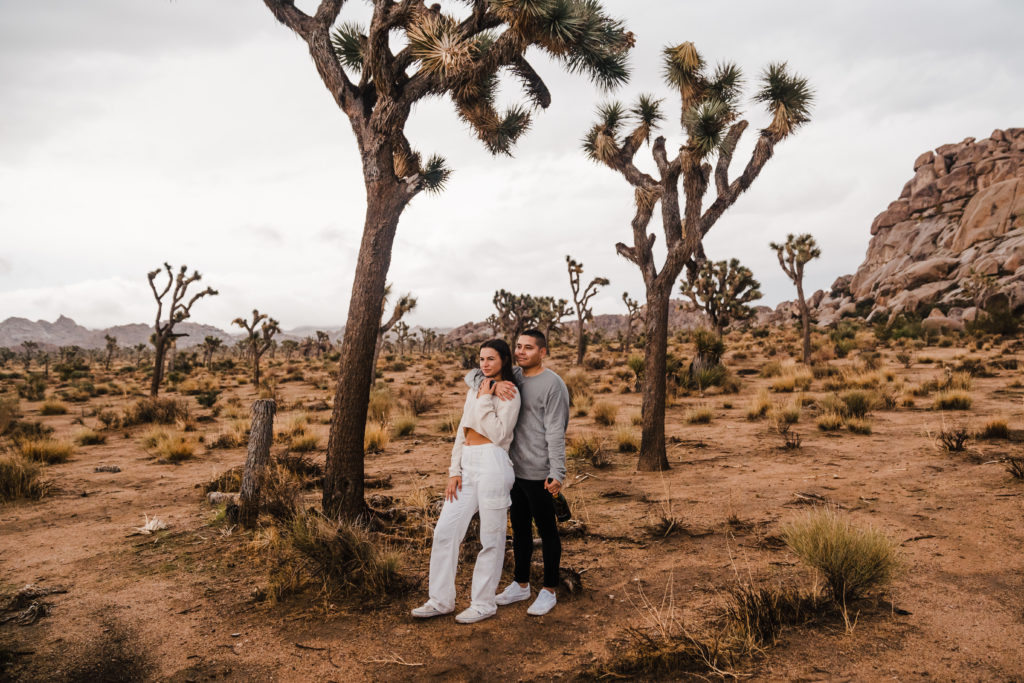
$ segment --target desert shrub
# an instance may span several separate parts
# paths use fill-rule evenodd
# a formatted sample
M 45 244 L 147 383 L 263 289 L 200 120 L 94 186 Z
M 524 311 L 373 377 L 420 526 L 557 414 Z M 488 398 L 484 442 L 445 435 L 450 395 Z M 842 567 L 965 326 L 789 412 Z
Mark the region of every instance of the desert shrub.
M 208 441 L 208 448 L 215 449 L 234 448 L 247 444 L 250 428 L 248 421 L 241 419 L 235 419 L 225 429 Z
M 760 368 L 759 375 L 764 378 L 771 378 L 780 376 L 782 373 L 782 364 L 778 361 L 768 361 Z
M 643 422 L 643 417 L 641 411 L 634 411 L 630 416 L 630 423 L 634 426 L 641 426 Z
M 433 391 L 429 391 L 426 387 L 419 386 L 407 389 L 403 393 L 403 398 L 406 403 L 413 414 L 417 416 L 432 410 L 438 405 L 439 401 L 437 392 Z
M 840 397 L 845 407 L 844 415 L 854 418 L 865 418 L 874 408 L 876 404 L 876 398 L 874 394 L 869 392 L 858 390 L 852 390 L 843 393 Z
M 223 392 L 218 388 L 209 388 L 195 394 L 197 402 L 200 406 L 208 409 L 214 406 L 219 396 Z
M 748 420 L 756 420 L 766 416 L 773 406 L 773 403 L 767 390 L 762 388 L 752 400 L 747 412 L 746 416 Z
M 1015 479 L 1024 480 L 1024 457 L 1012 457 L 1007 458 L 1006 465 L 1006 469 Z
M 31 461 L 49 464 L 65 463 L 73 453 L 73 447 L 72 442 L 47 438 L 40 439 L 26 439 L 18 442 L 17 449 L 23 457 Z
M 25 381 L 17 385 L 17 391 L 19 396 L 28 401 L 41 401 L 45 397 L 46 381 L 45 377 L 41 374 L 35 373 L 30 373 Z
M 782 527 L 781 536 L 789 548 L 802 562 L 820 572 L 832 599 L 841 604 L 862 596 L 870 590 L 886 586 L 893 578 L 899 566 L 896 545 L 880 531 L 871 527 L 860 527 L 834 509 L 823 506 Z
M 964 391 L 956 390 L 948 390 L 940 393 L 935 396 L 933 404 L 933 408 L 937 410 L 966 410 L 970 409 L 972 402 L 970 394 Z
M 368 404 L 368 419 L 380 423 L 386 422 L 394 406 L 394 400 L 390 391 L 387 387 L 379 389 L 375 389 L 371 391 Z
M 403 413 L 396 418 L 393 424 L 394 434 L 396 438 L 404 437 L 413 434 L 418 424 L 418 420 L 415 414 L 408 413 Z
M 836 431 L 842 428 L 844 424 L 844 419 L 841 414 L 834 412 L 824 412 L 817 417 L 816 422 L 818 428 L 823 431 Z
M 444 434 L 454 434 L 457 429 L 461 419 L 459 415 L 453 412 L 449 412 L 438 424 L 438 431 Z
M 1009 428 L 1006 419 L 1000 418 L 995 418 L 987 421 L 978 434 L 978 437 L 982 439 L 1009 439 Z
M 618 429 L 616 433 L 616 439 L 618 451 L 624 453 L 633 453 L 639 451 L 640 440 L 633 430 L 624 426 Z
M 590 395 L 582 395 L 577 397 L 573 403 L 573 414 L 577 417 L 584 417 L 588 415 L 594 401 Z
M 240 491 L 243 474 L 243 466 L 239 465 L 228 469 L 203 485 L 204 493 L 215 491 L 220 492 L 236 492 Z
M 635 355 L 631 355 L 627 362 L 628 366 L 633 373 L 634 379 L 634 389 L 638 391 L 640 390 L 642 380 L 643 380 L 645 361 L 643 356 Z
M 167 397 L 149 397 L 138 400 L 123 410 L 122 421 L 122 426 L 129 426 L 141 424 L 173 424 L 179 419 L 186 419 L 188 415 L 188 407 L 183 401 Z
M 588 433 L 572 437 L 567 441 L 566 448 L 566 457 L 573 459 L 580 459 L 589 460 L 595 457 L 602 451 L 603 447 L 600 437 L 595 434 Z
M 44 416 L 48 416 L 63 415 L 67 413 L 67 406 L 59 401 L 50 400 L 43 403 L 40 408 L 40 414 Z
M 948 389 L 963 391 L 970 391 L 973 383 L 973 377 L 970 372 L 960 371 L 956 371 L 951 373 L 947 379 L 945 384 Z
M 569 393 L 571 405 L 575 405 L 577 400 L 583 397 L 589 397 L 591 393 L 591 380 L 588 374 L 581 369 L 575 369 L 562 376 Z
M 801 410 L 803 403 L 803 396 L 797 395 L 794 400 L 784 406 L 777 407 L 773 412 L 773 416 L 775 420 L 787 424 L 794 424 L 798 422 L 801 414 Z
M 852 417 L 846 420 L 846 426 L 849 431 L 853 433 L 866 435 L 872 433 L 872 423 L 868 419 Z
M 895 354 L 895 358 L 905 369 L 909 369 L 913 363 L 913 358 L 912 354 L 906 351 L 900 351 Z
M 749 644 L 752 649 L 775 644 L 784 627 L 803 624 L 815 618 L 821 611 L 817 592 L 806 593 L 796 588 L 776 585 L 770 586 L 756 586 L 751 583 L 733 587 L 728 593 L 728 600 L 725 612 L 725 619 L 737 633 L 742 641 Z
M 364 453 L 378 453 L 383 451 L 390 441 L 390 434 L 385 425 L 379 422 L 368 422 L 365 428 L 364 439 Z
M 911 388 L 911 392 L 913 396 L 921 397 L 925 397 L 936 391 L 938 391 L 940 387 L 938 382 L 934 380 L 928 380 Z
M 713 412 L 710 407 L 705 406 L 701 406 L 690 410 L 686 415 L 685 419 L 690 424 L 706 424 L 710 423 L 713 417 Z
M 0 454 L 0 502 L 6 502 L 18 499 L 40 499 L 48 490 L 50 485 L 42 479 L 40 466 L 17 455 L 7 454 Z
M 10 428 L 16 421 L 20 415 L 19 398 L 15 395 L 8 394 L 6 395 L 0 395 L 0 435 L 6 435 Z
M 953 452 L 959 452 L 963 451 L 969 438 L 969 434 L 967 429 L 963 427 L 955 427 L 953 428 L 945 428 L 939 431 L 937 439 L 940 444 L 945 450 Z
M 316 435 L 308 434 L 292 436 L 288 446 L 289 451 L 300 453 L 310 452 L 316 450 L 319 446 L 319 439 Z
M 75 440 L 78 444 L 83 446 L 104 444 L 106 441 L 106 435 L 91 429 L 83 429 L 76 435 Z
M 602 370 L 609 366 L 607 360 L 598 356 L 590 355 L 592 356 L 587 356 L 584 362 L 585 367 L 592 370 Z
M 121 424 L 121 416 L 115 411 L 108 409 L 104 409 L 97 412 L 96 417 L 105 429 L 111 429 L 119 427 Z
M 592 412 L 593 417 L 596 423 L 605 426 L 611 426 L 615 424 L 618 409 L 615 405 L 609 402 L 599 401 L 593 405 Z
M 196 447 L 196 443 L 191 439 L 182 434 L 165 434 L 165 436 L 157 441 L 153 447 L 154 453 L 161 459 L 171 462 L 180 462 L 189 459 L 194 455 Z

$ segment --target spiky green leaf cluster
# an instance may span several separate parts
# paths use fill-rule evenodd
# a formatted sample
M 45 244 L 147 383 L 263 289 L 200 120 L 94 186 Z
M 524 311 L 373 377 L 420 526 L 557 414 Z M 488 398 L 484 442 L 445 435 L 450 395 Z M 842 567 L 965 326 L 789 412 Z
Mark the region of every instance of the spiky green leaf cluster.
M 735 321 L 745 320 L 753 315 L 753 309 L 748 305 L 753 301 L 760 299 L 762 295 L 759 282 L 754 278 L 751 271 L 734 258 L 727 261 L 712 262 L 708 260 L 701 261 L 688 277 L 680 282 L 680 292 L 692 300 L 694 304 L 705 311 L 714 326 L 720 329 Z
M 585 152 L 592 160 L 607 164 L 611 163 L 618 154 L 622 143 L 620 139 L 624 132 L 624 127 L 631 125 L 633 129 L 630 135 L 636 146 L 648 141 L 652 131 L 656 129 L 663 117 L 661 113 L 661 101 L 643 93 L 634 105 L 628 109 L 620 102 L 614 101 L 601 104 L 596 112 L 598 120 L 583 138 L 582 145 Z
M 768 132 L 780 139 L 790 135 L 796 128 L 810 120 L 810 111 L 814 98 L 814 93 L 806 78 L 790 73 L 785 62 L 771 63 L 764 71 L 761 78 L 762 84 L 754 96 L 754 100 L 765 104 L 773 118 L 768 128 Z
M 342 66 L 357 72 L 361 72 L 364 62 L 363 43 L 366 39 L 365 30 L 362 26 L 354 22 L 345 22 L 335 29 L 331 36 L 331 40 L 334 51 Z
M 447 166 L 444 158 L 436 154 L 430 157 L 427 162 L 422 168 L 420 172 L 422 179 L 423 188 L 429 193 L 434 194 L 438 194 L 444 190 L 446 183 L 452 172 Z

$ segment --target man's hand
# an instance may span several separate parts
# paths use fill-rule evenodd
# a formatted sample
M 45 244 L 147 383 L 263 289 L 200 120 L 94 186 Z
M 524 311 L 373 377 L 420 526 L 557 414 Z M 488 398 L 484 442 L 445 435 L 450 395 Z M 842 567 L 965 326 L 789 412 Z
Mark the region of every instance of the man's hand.
M 513 382 L 505 381 L 501 381 L 496 384 L 494 394 L 501 400 L 510 400 L 515 397 L 517 391 L 516 386 Z
M 454 477 L 450 477 L 445 491 L 444 497 L 445 501 L 453 501 L 457 500 L 457 492 L 462 490 L 462 476 L 456 476 Z
M 561 482 L 552 478 L 548 478 L 545 482 L 544 487 L 553 497 L 558 494 L 562 486 Z

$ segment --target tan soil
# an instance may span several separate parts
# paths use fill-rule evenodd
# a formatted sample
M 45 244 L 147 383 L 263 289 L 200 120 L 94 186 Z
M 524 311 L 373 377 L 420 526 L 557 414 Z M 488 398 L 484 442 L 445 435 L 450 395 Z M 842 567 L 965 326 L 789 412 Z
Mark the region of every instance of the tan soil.
M 785 450 L 767 422 L 745 419 L 750 398 L 773 380 L 744 376 L 741 394 L 681 397 L 668 411 L 669 472 L 636 473 L 635 456 L 615 453 L 615 428 L 596 426 L 590 417 L 573 417 L 569 435 L 591 432 L 606 437 L 613 465 L 603 469 L 571 460 L 568 495 L 589 533 L 564 542 L 563 566 L 583 571 L 584 594 L 563 597 L 554 613 L 538 619 L 526 616 L 527 602 L 500 609 L 497 618 L 461 627 L 450 617 L 415 623 L 407 612 L 424 600 L 428 548 L 407 548 L 404 571 L 421 580 L 421 588 L 378 608 L 324 601 L 312 590 L 276 605 L 251 600 L 253 590 L 268 581 L 248 534 L 217 523 L 199 487 L 227 467 L 243 463 L 245 449 L 205 450 L 179 465 L 160 464 L 139 445 L 144 427 L 111 431 L 105 445 L 77 447 L 71 462 L 44 468 L 59 490 L 40 501 L 0 505 L 0 592 L 9 593 L 27 583 L 67 588 L 67 593 L 50 596 L 51 613 L 31 626 L 0 625 L 0 651 L 16 652 L 5 676 L 17 680 L 60 679 L 86 658 L 96 642 L 125 630 L 126 647 L 152 662 L 151 678 L 162 680 L 526 680 L 571 677 L 621 646 L 624 626 L 646 624 L 640 593 L 659 606 L 670 588 L 672 603 L 688 626 L 698 630 L 719 614 L 728 588 L 749 580 L 810 586 L 814 576 L 776 542 L 780 524 L 808 510 L 799 494 L 833 501 L 857 522 L 878 526 L 899 544 L 906 568 L 890 591 L 851 606 L 852 631 L 834 618 L 784 630 L 779 644 L 737 669 L 755 680 L 1024 680 L 1024 483 L 1011 478 L 999 459 L 1024 453 L 1020 441 L 970 441 L 964 454 L 938 449 L 934 436 L 945 425 L 981 426 L 986 418 L 1002 416 L 1021 434 L 1021 370 L 999 370 L 995 377 L 974 379 L 971 411 L 933 412 L 930 398 L 917 398 L 917 407 L 873 412 L 871 435 L 820 432 L 808 407 L 794 429 L 804 438 L 800 450 Z M 446 379 L 430 389 L 443 392 L 443 404 L 421 418 L 414 436 L 393 440 L 383 454 L 367 456 L 368 474 L 392 474 L 394 487 L 385 493 L 400 498 L 424 487 L 441 492 L 450 446 L 437 427 L 443 417 L 461 406 L 465 388 L 450 379 L 462 373 L 450 359 L 437 362 Z M 639 409 L 639 395 L 619 392 L 633 381 L 614 377 L 623 365 L 590 373 L 596 400 L 616 402 L 620 427 Z M 122 407 L 132 398 L 97 397 L 62 416 L 40 418 L 68 439 L 79 429 L 71 420 L 100 406 Z M 943 376 L 937 364 L 899 367 L 889 350 L 882 367 L 909 384 Z M 279 384 L 283 404 L 327 398 L 329 393 L 304 381 Z M 919 354 L 950 363 L 961 356 L 1013 357 L 1005 352 L 926 348 Z M 688 532 L 658 539 L 644 528 L 664 515 L 677 517 Z M 398 386 L 410 380 L 428 382 L 432 372 L 415 359 L 407 372 L 385 374 Z M 151 536 L 131 535 L 147 513 L 167 522 L 169 529 Z M 711 424 L 688 425 L 683 415 L 695 405 L 713 408 Z M 751 359 L 726 361 L 735 370 L 760 368 L 767 359 L 751 352 Z M 310 413 L 312 430 L 326 443 L 326 412 Z M 459 579 L 460 606 L 466 602 L 471 565 L 462 564 Z M 253 390 L 244 384 L 221 397 L 239 396 L 243 414 Z M 208 439 L 229 421 L 225 416 L 199 426 Z M 550 366 L 567 371 L 569 350 L 562 347 Z M 38 403 L 21 402 L 26 419 L 38 419 Z M 118 465 L 121 473 L 93 473 L 99 464 Z M 826 394 L 819 378 L 807 396 Z M 605 357 L 621 364 L 622 355 L 605 351 Z M 772 394 L 775 402 L 788 402 L 792 395 Z M 297 411 L 281 411 L 279 426 Z M 194 415 L 208 414 L 189 399 Z

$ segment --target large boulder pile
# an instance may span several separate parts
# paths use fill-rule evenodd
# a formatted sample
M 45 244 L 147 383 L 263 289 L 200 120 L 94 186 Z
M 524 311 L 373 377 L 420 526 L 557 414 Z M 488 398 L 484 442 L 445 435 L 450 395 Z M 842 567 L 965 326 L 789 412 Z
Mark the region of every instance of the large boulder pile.
M 969 137 L 959 144 L 947 144 L 919 156 L 914 164 L 914 176 L 905 185 L 899 197 L 874 219 L 866 258 L 855 274 L 839 278 L 828 293 L 820 292 L 812 299 L 819 325 L 829 325 L 845 315 L 866 314 L 869 319 L 889 319 L 901 313 L 927 314 L 932 307 L 940 307 L 951 320 L 960 320 L 979 304 L 969 283 L 988 277 L 995 290 L 1005 295 L 1013 309 L 1024 309 L 1024 128 L 995 130 L 989 138 L 979 141 Z

